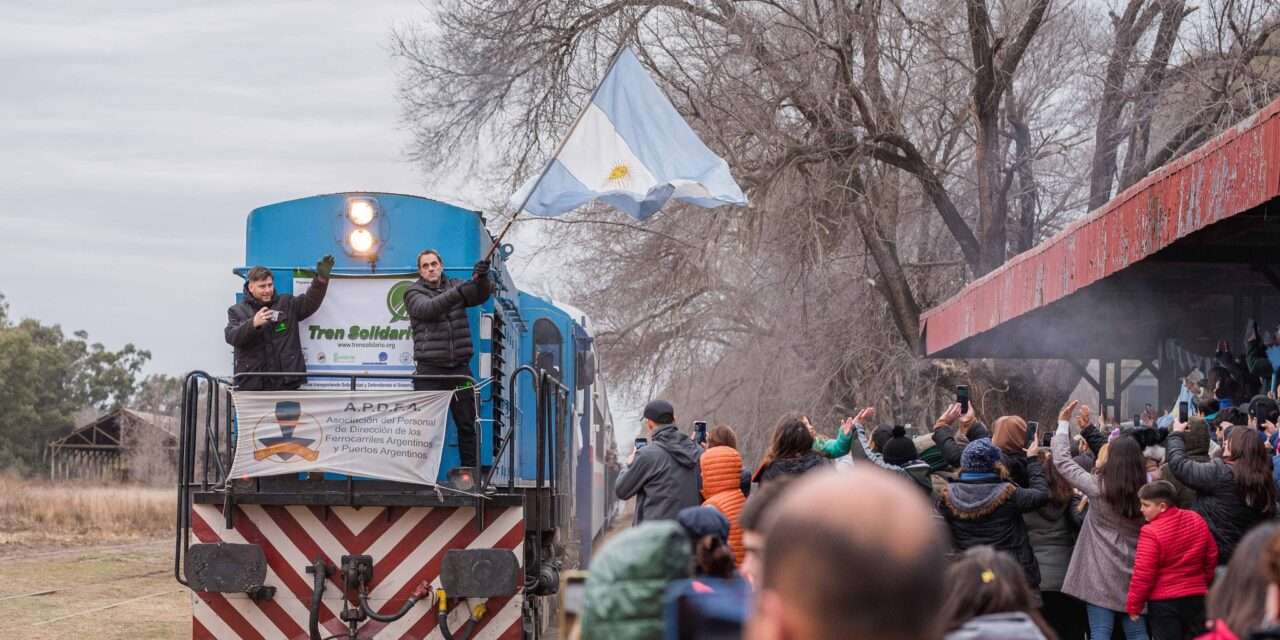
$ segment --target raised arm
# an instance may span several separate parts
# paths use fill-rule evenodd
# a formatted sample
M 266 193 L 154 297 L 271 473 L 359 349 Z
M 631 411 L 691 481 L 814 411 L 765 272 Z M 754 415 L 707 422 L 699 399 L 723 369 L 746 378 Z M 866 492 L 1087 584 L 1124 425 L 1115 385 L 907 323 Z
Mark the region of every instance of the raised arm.
M 1070 455 L 1069 430 L 1070 415 L 1074 410 L 1077 403 L 1072 400 L 1061 412 L 1057 430 L 1051 439 L 1051 453 L 1055 467 L 1068 483 L 1087 496 L 1091 498 L 1100 495 L 1100 487 L 1095 477 L 1074 461 Z
M 1177 480 L 1198 493 L 1213 493 L 1217 485 L 1216 479 L 1219 475 L 1215 462 L 1199 462 L 1191 460 L 1185 452 L 1184 430 L 1178 430 L 1178 424 L 1175 417 L 1175 431 L 1171 432 L 1166 441 L 1166 457 L 1169 470 Z
M 291 311 L 296 319 L 300 321 L 312 315 L 319 309 L 326 295 L 329 278 L 334 262 L 334 258 L 327 254 L 317 263 L 316 275 L 312 280 L 307 292 L 293 298 Z
M 883 457 L 879 452 L 872 450 L 864 429 L 860 424 L 853 427 L 860 445 L 868 459 L 876 465 L 884 469 L 898 473 L 906 473 L 901 467 L 886 462 Z
M 1028 456 L 1027 471 L 1029 488 L 1018 487 L 1012 499 L 1019 510 L 1025 512 L 1036 510 L 1048 503 L 1049 499 L 1049 488 L 1040 462 L 1037 455 L 1038 443 L 1033 442 L 1033 446 L 1027 451 Z
M 654 462 L 651 455 L 641 455 L 641 452 L 636 452 L 632 462 L 618 476 L 615 487 L 615 495 L 620 500 L 627 500 L 636 495 L 652 476 L 654 469 Z
M 452 287 L 435 296 L 430 296 L 411 287 L 405 294 L 406 307 L 411 317 L 420 320 L 429 321 L 438 319 L 446 315 L 452 308 L 466 304 L 458 287 Z

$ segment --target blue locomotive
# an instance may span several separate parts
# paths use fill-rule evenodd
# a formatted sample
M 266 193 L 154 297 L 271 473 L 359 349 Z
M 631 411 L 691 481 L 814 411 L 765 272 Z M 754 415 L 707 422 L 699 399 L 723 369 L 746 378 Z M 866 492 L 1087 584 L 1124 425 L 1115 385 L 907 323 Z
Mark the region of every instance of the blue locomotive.
M 307 392 L 374 390 L 407 386 L 414 371 L 403 289 L 417 277 L 417 256 L 424 248 L 438 251 L 448 276 L 468 277 L 473 263 L 492 253 L 493 296 L 467 312 L 476 347 L 470 364 L 478 408 L 477 432 L 480 466 L 475 474 L 451 475 L 458 463 L 456 431 L 450 419 L 437 485 L 411 484 L 325 473 L 291 474 L 247 479 L 229 477 L 237 430 L 231 396 L 237 380 L 196 371 L 185 380 L 181 435 L 175 577 L 193 592 L 193 638 L 316 638 L 535 637 L 550 621 L 561 568 L 587 562 L 592 544 L 614 513 L 613 480 L 618 468 L 611 416 L 586 319 L 566 308 L 518 289 L 507 268 L 512 246 L 494 247 L 482 213 L 425 198 L 396 194 L 355 192 L 314 196 L 260 207 L 248 215 L 245 264 L 233 270 L 243 278 L 252 265 L 270 268 L 279 294 L 307 286 L 317 257 L 331 253 L 337 260 L 318 320 L 298 325 L 308 370 Z

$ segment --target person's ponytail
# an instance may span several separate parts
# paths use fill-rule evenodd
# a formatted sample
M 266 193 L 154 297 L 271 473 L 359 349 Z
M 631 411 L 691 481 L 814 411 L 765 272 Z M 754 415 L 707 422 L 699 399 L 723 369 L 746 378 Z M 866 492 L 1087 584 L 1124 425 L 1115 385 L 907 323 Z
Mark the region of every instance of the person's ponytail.
M 735 561 L 731 550 L 719 537 L 708 535 L 701 538 L 695 542 L 695 560 L 698 575 L 725 579 L 733 577 L 735 570 Z

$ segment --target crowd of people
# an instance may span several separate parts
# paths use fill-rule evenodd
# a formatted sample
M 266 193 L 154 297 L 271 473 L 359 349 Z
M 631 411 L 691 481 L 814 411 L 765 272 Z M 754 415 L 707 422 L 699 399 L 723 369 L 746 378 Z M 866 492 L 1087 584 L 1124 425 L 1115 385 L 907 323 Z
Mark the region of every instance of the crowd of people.
M 1248 361 L 1222 354 L 1208 376 L 1188 376 L 1179 406 L 1164 416 L 1149 410 L 1123 426 L 1107 422 L 1074 401 L 1061 408 L 1055 427 L 1042 431 L 1019 416 L 1002 416 L 986 424 L 960 402 L 947 408 L 929 433 L 912 437 L 903 426 L 877 425 L 873 407 L 846 419 L 828 436 L 800 414 L 781 418 L 758 465 L 745 465 L 732 428 L 719 424 L 702 436 L 679 430 L 671 404 L 656 400 L 645 407 L 645 445 L 634 450 L 616 485 L 618 499 L 635 499 L 635 525 L 601 547 L 590 566 L 584 617 L 575 632 L 583 638 L 803 638 L 1090 639 L 1280 638 L 1280 527 L 1276 523 L 1280 465 L 1274 464 L 1280 408 L 1268 395 L 1237 397 L 1270 381 L 1271 369 L 1261 365 L 1265 348 L 1251 342 Z

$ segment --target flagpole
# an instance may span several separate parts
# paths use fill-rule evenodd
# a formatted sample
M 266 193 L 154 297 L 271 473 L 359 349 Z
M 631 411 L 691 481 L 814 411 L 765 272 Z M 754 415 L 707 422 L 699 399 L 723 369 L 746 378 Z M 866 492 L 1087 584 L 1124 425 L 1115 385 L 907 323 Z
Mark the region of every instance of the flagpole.
M 622 53 L 629 45 L 630 35 L 635 32 L 634 26 L 632 30 L 624 39 L 612 56 L 604 74 L 591 93 L 588 99 L 571 125 L 568 131 L 544 166 L 537 179 L 509 220 L 494 240 L 492 245 L 484 260 L 489 261 L 493 254 L 500 245 L 503 239 L 538 188 L 574 131 L 593 103 L 595 98 L 612 71 Z

